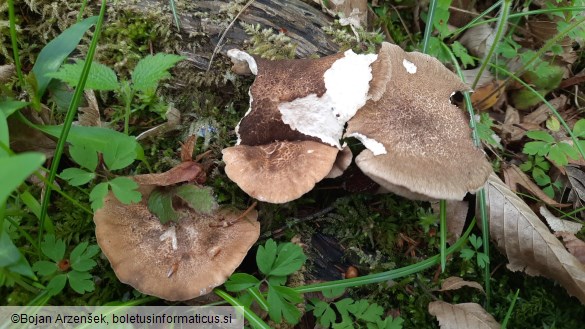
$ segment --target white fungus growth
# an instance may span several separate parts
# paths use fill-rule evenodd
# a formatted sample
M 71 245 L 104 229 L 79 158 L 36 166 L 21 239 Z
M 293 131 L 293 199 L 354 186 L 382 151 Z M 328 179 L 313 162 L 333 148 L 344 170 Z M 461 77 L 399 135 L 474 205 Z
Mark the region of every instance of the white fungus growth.
M 159 238 L 160 241 L 165 241 L 163 240 L 171 239 L 171 245 L 173 250 L 177 250 L 178 248 L 178 246 L 176 232 L 175 226 L 172 226 L 162 234 Z
M 248 66 L 250 70 L 254 75 L 258 75 L 258 69 L 257 64 L 253 57 L 247 53 L 243 51 L 236 49 L 230 49 L 227 53 L 228 57 L 230 57 L 234 63 L 239 62 L 247 62 Z
M 411 62 L 406 59 L 403 59 L 403 65 L 407 71 L 407 72 L 411 74 L 415 74 L 417 72 L 417 68 L 415 64 Z
M 354 137 L 361 141 L 364 146 L 371 151 L 376 156 L 378 155 L 387 154 L 387 152 L 383 144 L 373 139 L 369 138 L 362 134 L 358 133 L 352 133 L 346 136 L 349 137 Z

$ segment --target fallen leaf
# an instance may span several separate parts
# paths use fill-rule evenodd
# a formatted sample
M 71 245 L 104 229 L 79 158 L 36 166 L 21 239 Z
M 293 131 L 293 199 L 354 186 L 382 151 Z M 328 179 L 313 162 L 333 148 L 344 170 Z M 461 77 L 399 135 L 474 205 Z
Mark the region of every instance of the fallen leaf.
M 517 185 L 522 186 L 532 194 L 548 205 L 554 207 L 567 207 L 572 205 L 559 203 L 548 196 L 523 172 L 515 165 L 509 165 L 508 167 L 503 169 L 503 172 L 506 183 L 513 192 L 517 192 Z
M 447 200 L 446 208 L 447 224 L 447 230 L 448 234 L 447 241 L 451 246 L 461 237 L 465 224 L 469 207 L 469 202 L 464 200 L 461 201 Z M 439 214 L 440 212 L 440 206 L 439 202 L 432 202 L 431 205 L 434 213 Z
M 558 281 L 567 291 L 571 295 L 576 297 L 585 305 L 585 266 L 569 253 L 558 239 L 550 232 L 546 226 L 534 213 L 527 204 L 508 188 L 496 175 L 492 173 L 485 188 L 487 205 L 489 213 L 490 234 L 496 245 L 507 258 L 510 263 L 506 266 L 512 271 L 523 271 L 532 276 L 539 275 Z
M 181 145 L 181 161 L 185 162 L 190 161 L 193 159 L 193 155 L 195 143 L 196 143 L 197 137 L 196 135 L 191 135 L 189 136 L 188 136 L 184 144 Z
M 143 132 L 136 137 L 137 140 L 141 140 L 149 137 L 153 137 L 161 135 L 167 132 L 175 129 L 179 126 L 181 117 L 181 113 L 175 108 L 169 105 L 169 107 L 166 113 L 167 122 L 154 127 Z
M 477 282 L 470 281 L 466 281 L 459 277 L 450 277 L 446 279 L 443 282 L 439 291 L 445 291 L 456 290 L 466 286 L 470 287 L 475 288 L 485 293 L 485 292 L 482 286 Z
M 468 83 L 470 83 L 474 81 L 480 70 L 480 67 L 474 69 L 464 70 L 462 72 L 464 78 L 463 80 Z M 483 86 L 495 80 L 494 76 L 488 71 L 490 70 L 484 70 L 477 84 L 477 86 Z
M 6 65 L 0 65 L 0 84 L 8 83 L 10 79 L 14 77 L 16 73 L 14 64 L 8 64 Z
M 478 329 L 500 329 L 500 324 L 478 304 L 474 303 L 451 304 L 441 301 L 435 301 L 430 303 L 429 302 L 428 310 L 430 314 L 436 316 L 442 329 L 467 329 L 471 328 Z
M 89 89 L 84 91 L 85 97 L 88 104 L 86 107 L 79 107 L 79 124 L 83 126 L 94 126 L 101 127 L 101 122 L 99 108 L 95 94 L 93 90 Z
M 574 202 L 582 203 L 585 199 L 585 174 L 579 167 L 571 165 L 567 165 L 565 168 L 570 184 L 572 188 L 569 196 L 569 200 L 574 200 Z
M 503 85 L 505 81 L 501 80 L 496 80 L 490 82 L 475 89 L 471 96 L 472 103 L 474 108 L 479 111 L 484 111 L 494 106 L 499 101 L 500 97 L 504 95 L 505 89 Z
M 138 184 L 143 185 L 167 186 L 183 182 L 195 181 L 202 183 L 200 180 L 205 177 L 204 172 L 202 169 L 201 165 L 195 162 L 190 161 L 188 162 L 183 162 L 168 171 L 161 173 L 140 175 L 133 178 Z
M 561 219 L 555 216 L 545 207 L 541 205 L 540 210 L 540 214 L 544 217 L 548 224 L 551 229 L 555 232 L 565 232 L 574 234 L 580 231 L 583 226 L 582 224 Z
M 577 258 L 582 264 L 585 264 L 585 242 L 577 238 L 574 234 L 566 232 L 558 232 L 554 235 L 563 239 L 565 246 L 571 254 Z
M 542 104 L 535 110 L 525 116 L 522 121 L 523 124 L 529 124 L 540 125 L 548 119 L 551 114 L 550 109 L 546 104 Z M 549 101 L 550 105 L 558 111 L 567 104 L 567 98 L 564 94 Z
M 517 126 L 520 124 L 520 115 L 517 109 L 509 105 L 508 105 L 506 109 L 505 117 L 504 122 L 501 126 L 501 132 L 503 137 L 510 141 L 518 141 L 524 137 L 526 130 Z
M 486 55 L 486 50 L 491 48 L 492 44 L 493 44 L 496 32 L 492 27 L 487 24 L 482 24 L 471 28 L 466 31 L 461 38 L 460 41 L 469 51 L 469 52 L 477 57 L 482 58 Z

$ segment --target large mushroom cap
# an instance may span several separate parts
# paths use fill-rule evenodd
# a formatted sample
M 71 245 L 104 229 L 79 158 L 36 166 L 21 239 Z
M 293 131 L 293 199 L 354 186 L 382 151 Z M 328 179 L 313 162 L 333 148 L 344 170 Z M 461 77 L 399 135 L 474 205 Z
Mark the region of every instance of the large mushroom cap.
M 371 98 L 348 123 L 346 136 L 355 137 L 361 140 L 367 149 L 357 156 L 356 163 L 364 173 L 382 186 L 398 194 L 408 197 L 438 199 L 462 199 L 467 192 L 475 191 L 483 185 L 489 175 L 491 168 L 482 151 L 473 145 L 469 123 L 463 111 L 450 103 L 450 97 L 454 92 L 469 89 L 460 79 L 441 64 L 438 60 L 420 53 L 407 53 L 397 46 L 384 43 L 379 53 L 378 60 L 373 65 L 374 71 L 377 67 L 383 69 L 375 71 L 371 89 Z
M 284 203 L 295 199 L 311 190 L 317 182 L 323 179 L 331 170 L 338 152 L 337 148 L 313 141 L 280 141 L 266 145 L 254 146 L 240 145 L 223 149 L 223 159 L 226 164 L 225 171 L 230 179 L 249 195 L 261 201 L 276 203 Z
M 146 201 L 137 204 L 125 205 L 121 203 L 110 193 L 104 201 L 104 207 L 97 211 L 94 217 L 97 241 L 110 263 L 120 281 L 129 284 L 143 293 L 169 300 L 188 300 L 208 293 L 215 287 L 224 283 L 237 267 L 259 236 L 260 226 L 256 220 L 257 212 L 252 210 L 243 219 L 236 221 L 232 226 L 217 227 L 222 219 L 228 221 L 236 219 L 240 214 L 229 210 L 221 210 L 211 215 L 203 215 L 187 209 L 188 214 L 177 223 L 163 224 L 147 209 Z M 152 186 L 142 186 L 141 191 L 145 201 L 152 190 Z

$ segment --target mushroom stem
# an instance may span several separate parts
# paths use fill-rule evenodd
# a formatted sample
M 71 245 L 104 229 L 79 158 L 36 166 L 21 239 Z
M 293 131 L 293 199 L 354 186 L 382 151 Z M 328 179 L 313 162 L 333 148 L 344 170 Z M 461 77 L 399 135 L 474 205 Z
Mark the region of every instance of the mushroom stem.
M 171 239 L 171 245 L 173 250 L 177 250 L 178 248 L 176 232 L 175 226 L 172 226 L 162 234 L 159 238 L 160 241 L 165 241 L 163 240 Z

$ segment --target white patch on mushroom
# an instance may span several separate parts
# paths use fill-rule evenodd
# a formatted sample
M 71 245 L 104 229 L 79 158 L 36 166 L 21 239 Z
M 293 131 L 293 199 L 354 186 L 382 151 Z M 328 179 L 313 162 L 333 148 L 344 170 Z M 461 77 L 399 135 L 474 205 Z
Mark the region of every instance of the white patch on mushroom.
M 240 145 L 241 141 L 241 137 L 239 132 L 240 124 L 244 117 L 245 117 L 252 111 L 252 107 L 253 97 L 251 91 L 251 89 L 250 88 L 248 92 L 249 96 L 249 108 L 242 118 L 238 123 L 235 128 L 235 131 L 237 136 L 237 140 L 236 145 Z
M 311 149 L 306 151 L 308 152 L 306 153 L 310 154 L 314 153 L 314 150 Z
M 358 109 L 364 106 L 367 100 L 369 85 L 372 75 L 370 66 L 377 58 L 376 54 L 362 55 L 357 55 L 352 50 L 347 50 L 344 57 L 334 62 L 330 68 L 324 73 L 324 80 L 326 91 L 320 98 L 315 94 L 311 94 L 305 97 L 296 99 L 290 102 L 278 104 L 278 108 L 281 113 L 283 122 L 302 133 L 309 136 L 318 137 L 322 142 L 341 149 L 340 141 L 346 122 L 354 116 Z
M 248 66 L 250 70 L 254 75 L 258 75 L 258 69 L 257 64 L 252 56 L 245 52 L 238 49 L 231 49 L 227 51 L 227 56 L 230 57 L 233 63 L 242 62 L 247 62 Z
M 358 133 L 352 133 L 346 136 L 347 137 L 354 137 L 361 141 L 364 146 L 371 151 L 375 156 L 384 154 L 388 154 L 383 144 L 362 134 Z
M 415 74 L 417 72 L 417 68 L 415 64 L 411 62 L 406 59 L 403 59 L 403 65 L 407 71 L 407 72 L 411 74 Z
M 208 256 L 212 259 L 216 256 L 218 255 L 221 250 L 222 249 L 218 246 L 215 246 L 211 248 L 207 251 Z
M 169 239 L 171 240 L 171 245 L 173 250 L 177 250 L 178 246 L 175 226 L 172 226 L 162 234 L 159 238 L 160 241 L 163 241 Z

